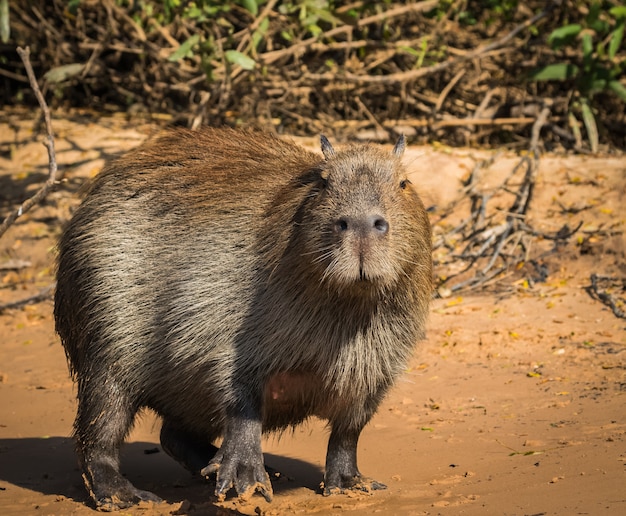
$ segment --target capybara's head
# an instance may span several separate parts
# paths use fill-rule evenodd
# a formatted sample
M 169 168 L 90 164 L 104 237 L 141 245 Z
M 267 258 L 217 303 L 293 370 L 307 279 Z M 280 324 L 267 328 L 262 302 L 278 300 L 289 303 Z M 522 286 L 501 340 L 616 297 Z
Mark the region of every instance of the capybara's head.
M 322 149 L 325 159 L 320 165 L 317 188 L 313 189 L 308 200 L 308 214 L 301 222 L 302 240 L 311 264 L 318 269 L 322 280 L 340 288 L 389 288 L 401 281 L 424 275 L 429 282 L 430 269 L 416 270 L 430 262 L 430 227 L 423 205 L 411 186 L 401 159 L 405 145 L 404 137 L 400 138 L 391 152 L 371 146 L 357 145 L 335 151 L 326 138 L 322 136 Z

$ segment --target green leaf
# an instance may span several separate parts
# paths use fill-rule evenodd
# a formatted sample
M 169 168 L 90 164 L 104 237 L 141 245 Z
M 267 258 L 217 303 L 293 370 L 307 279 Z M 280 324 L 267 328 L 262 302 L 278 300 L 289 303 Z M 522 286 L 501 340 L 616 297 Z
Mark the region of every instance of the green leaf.
M 76 15 L 78 10 L 78 8 L 80 5 L 81 0 L 69 0 L 67 7 L 69 13 L 73 14 L 71 15 Z
M 613 60 L 619 49 L 623 38 L 624 33 L 625 21 L 621 20 L 618 24 L 614 30 L 611 35 L 609 44 L 608 55 L 609 59 Z
M 417 58 L 418 57 L 420 56 L 421 52 L 417 51 L 411 47 L 402 45 L 397 47 L 396 47 L 398 51 L 402 51 L 407 53 Z
M 259 45 L 264 38 L 266 34 L 269 27 L 269 19 L 265 17 L 259 25 L 258 29 L 253 32 L 252 37 L 252 41 L 254 49 L 258 49 Z
M 318 18 L 334 26 L 342 25 L 342 21 L 338 18 L 334 16 L 331 12 L 325 9 L 315 9 L 314 12 Z
M 609 13 L 615 18 L 619 20 L 626 19 L 626 6 L 615 6 L 609 10 Z
M 234 50 L 229 50 L 225 52 L 226 60 L 231 63 L 237 65 L 246 70 L 253 70 L 256 64 L 256 63 L 253 59 L 238 51 Z
M 596 122 L 591 108 L 586 98 L 581 98 L 581 111 L 586 130 L 588 135 L 591 147 L 592 152 L 596 153 L 598 149 L 599 139 L 598 132 Z
M 577 76 L 579 72 L 579 68 L 575 65 L 568 63 L 557 63 L 555 64 L 547 65 L 534 71 L 530 76 L 530 79 L 536 81 L 565 80 L 571 79 Z
M 581 32 L 582 28 L 581 24 L 571 24 L 555 29 L 548 37 L 548 43 L 554 48 L 558 48 L 567 43 L 571 41 Z
M 60 83 L 79 75 L 82 73 L 85 67 L 85 64 L 79 63 L 72 63 L 74 64 L 63 65 L 52 69 L 45 73 L 43 77 L 48 82 L 53 84 Z
M 593 42 L 591 34 L 586 30 L 582 37 L 583 61 L 585 71 L 588 71 L 590 69 L 593 59 Z
M 242 4 L 244 8 L 248 10 L 253 16 L 257 16 L 258 12 L 258 4 L 256 0 L 242 0 Z
M 183 58 L 188 56 L 191 52 L 192 48 L 199 42 L 200 38 L 199 34 L 193 35 L 180 45 L 180 47 L 176 50 L 168 57 L 168 61 L 173 62 L 177 62 Z
M 601 37 L 609 32 L 610 24 L 604 20 L 598 19 L 593 22 L 593 23 L 588 25 L 588 28 L 592 29 L 596 33 Z
M 192 4 L 189 8 L 185 10 L 185 17 L 200 21 L 204 21 L 207 19 L 205 18 L 203 10 L 198 7 L 197 6 Z
M 596 1 L 591 4 L 589 11 L 586 17 L 586 24 L 589 26 L 593 26 L 599 18 L 601 11 L 601 2 Z
M 626 102 L 626 87 L 617 80 L 613 80 L 609 82 L 607 86 L 625 102 Z
M 8 0 L 0 0 L 0 40 L 5 44 L 9 41 L 10 35 L 10 20 Z
M 596 93 L 605 90 L 608 84 L 606 79 L 596 76 L 592 82 L 590 83 L 589 90 L 592 93 Z
M 323 33 L 324 32 L 322 28 L 318 25 L 316 24 L 306 25 L 307 30 L 311 33 L 311 35 L 316 37 Z

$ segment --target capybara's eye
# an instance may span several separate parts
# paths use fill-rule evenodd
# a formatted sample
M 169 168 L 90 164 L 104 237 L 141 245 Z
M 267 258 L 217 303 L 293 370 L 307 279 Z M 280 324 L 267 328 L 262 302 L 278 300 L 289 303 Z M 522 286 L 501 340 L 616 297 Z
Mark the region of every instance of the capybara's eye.
M 400 188 L 404 190 L 408 184 L 411 184 L 411 181 L 407 179 L 405 179 L 400 181 Z

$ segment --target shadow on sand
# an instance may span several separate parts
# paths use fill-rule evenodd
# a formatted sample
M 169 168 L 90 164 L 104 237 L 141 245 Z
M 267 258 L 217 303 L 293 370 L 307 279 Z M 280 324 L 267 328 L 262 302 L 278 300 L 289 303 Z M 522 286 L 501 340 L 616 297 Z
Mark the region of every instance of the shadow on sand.
M 61 437 L 0 439 L 0 501 L 4 492 L 8 495 L 12 485 L 47 495 L 60 495 L 79 503 L 90 504 L 76 460 L 73 439 Z M 177 503 L 187 499 L 191 504 L 205 505 L 213 499 L 214 483 L 190 474 L 162 451 L 161 446 L 150 442 L 126 443 L 122 449 L 122 472 L 138 488 L 151 491 L 169 503 Z M 265 462 L 289 478 L 273 482 L 274 492 L 279 493 L 304 487 L 313 490 L 318 490 L 323 473 L 318 467 L 303 461 L 266 453 Z

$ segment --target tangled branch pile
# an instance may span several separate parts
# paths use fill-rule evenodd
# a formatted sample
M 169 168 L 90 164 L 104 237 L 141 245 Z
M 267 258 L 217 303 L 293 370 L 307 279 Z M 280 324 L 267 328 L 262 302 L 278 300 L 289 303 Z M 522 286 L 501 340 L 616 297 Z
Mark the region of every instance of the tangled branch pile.
M 548 2 L 505 0 L 437 0 L 398 2 L 299 0 L 182 1 L 118 0 L 32 0 L 10 4 L 11 39 L 2 47 L 0 76 L 13 101 L 30 95 L 14 46 L 30 45 L 37 75 L 46 73 L 46 88 L 53 91 L 57 105 L 84 106 L 106 109 L 170 113 L 177 122 L 189 125 L 253 124 L 295 134 L 330 133 L 341 138 L 387 139 L 402 131 L 416 143 L 436 139 L 452 144 L 527 146 L 531 125 L 544 107 L 550 107 L 545 143 L 595 151 L 598 141 L 616 148 L 626 148 L 624 104 L 626 89 L 619 76 L 626 68 L 622 37 L 626 12 L 617 0 L 594 3 L 570 0 Z

